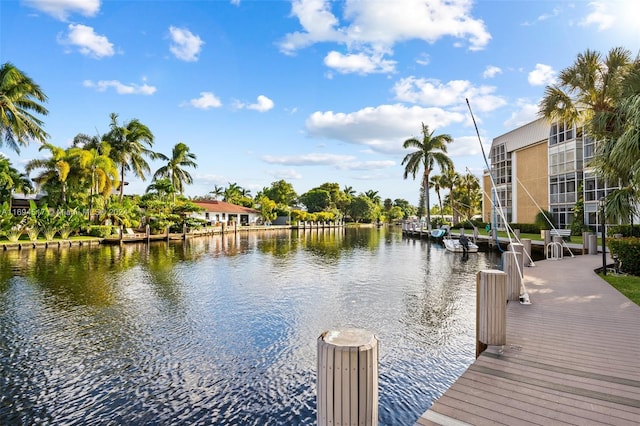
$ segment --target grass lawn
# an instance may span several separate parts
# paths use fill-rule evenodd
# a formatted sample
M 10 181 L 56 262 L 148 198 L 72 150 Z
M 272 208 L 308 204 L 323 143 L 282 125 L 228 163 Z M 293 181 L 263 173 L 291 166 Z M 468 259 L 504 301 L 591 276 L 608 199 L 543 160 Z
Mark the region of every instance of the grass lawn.
M 640 306 L 640 277 L 635 276 L 606 274 L 606 276 L 599 274 L 602 278 L 628 298 L 635 303 Z

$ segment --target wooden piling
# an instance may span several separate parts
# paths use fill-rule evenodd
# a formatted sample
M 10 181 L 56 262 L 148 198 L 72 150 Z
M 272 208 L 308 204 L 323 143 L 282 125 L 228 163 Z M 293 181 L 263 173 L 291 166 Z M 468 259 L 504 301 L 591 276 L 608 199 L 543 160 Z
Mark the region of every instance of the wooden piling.
M 515 251 L 507 251 L 502 254 L 503 271 L 507 274 L 507 282 L 506 301 L 519 301 L 519 297 L 521 292 L 522 282 L 522 276 L 523 272 L 522 267 L 522 254 L 514 250 Z
M 317 340 L 318 363 L 317 368 L 317 425 L 321 426 L 336 425 L 378 425 L 378 340 L 372 333 L 361 329 L 328 330 L 323 332 Z
M 477 272 L 476 281 L 477 300 L 476 307 L 476 359 L 484 349 L 489 345 L 506 345 L 506 307 L 507 285 L 507 273 L 497 270 L 485 270 Z

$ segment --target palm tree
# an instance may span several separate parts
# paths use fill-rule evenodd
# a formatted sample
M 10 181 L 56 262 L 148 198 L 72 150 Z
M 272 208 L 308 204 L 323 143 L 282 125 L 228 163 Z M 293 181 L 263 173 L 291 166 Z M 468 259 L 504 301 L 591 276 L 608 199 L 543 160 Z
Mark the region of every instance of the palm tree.
M 347 186 L 345 185 L 344 189 L 343 187 L 343 191 L 349 198 L 355 197 L 356 193 L 355 188 L 354 190 L 351 186 Z
M 153 146 L 154 137 L 149 128 L 137 119 L 132 120 L 122 126 L 118 124 L 118 115 L 113 112 L 110 116 L 111 121 L 110 126 L 110 131 L 105 135 L 105 139 L 110 145 L 112 149 L 110 152 L 111 157 L 120 168 L 120 202 L 122 202 L 124 195 L 125 175 L 125 171 L 133 171 L 134 175 L 145 181 L 144 173 L 150 171 L 149 165 L 144 158 L 145 156 L 153 159 L 157 158 L 157 154 L 149 149 Z
M 540 103 L 540 115 L 553 122 L 563 122 L 573 126 L 577 123 L 590 125 L 590 133 L 600 136 L 610 128 L 612 118 L 611 114 L 621 95 L 621 83 L 626 72 L 631 63 L 631 52 L 621 47 L 611 48 L 605 58 L 599 53 L 590 49 L 578 55 L 574 64 L 560 72 L 557 84 L 546 87 L 544 95 Z
M 51 152 L 51 157 L 46 159 L 32 159 L 26 164 L 25 169 L 27 174 L 36 169 L 44 169 L 33 180 L 37 183 L 39 187 L 51 181 L 58 181 L 60 185 L 61 202 L 64 206 L 66 203 L 66 182 L 71 170 L 71 158 L 66 150 L 48 143 L 44 143 L 39 149 L 39 151 L 48 150 Z
M 212 194 L 215 200 L 219 199 L 217 198 L 224 195 L 224 188 L 217 185 L 214 185 L 214 187 L 213 191 L 209 192 L 209 194 Z
M 69 155 L 77 159 L 80 170 L 84 170 L 89 174 L 90 182 L 90 194 L 89 217 L 90 219 L 93 208 L 93 202 L 95 195 L 100 194 L 107 197 L 111 192 L 113 187 L 117 187 L 119 183 L 119 175 L 118 167 L 109 155 L 111 148 L 107 142 L 101 141 L 96 148 L 93 144 L 86 144 L 85 148 L 75 147 L 69 149 Z M 77 137 L 73 140 L 76 142 Z
M 461 202 L 459 203 L 463 206 L 459 209 L 465 213 L 466 218 L 470 219 L 478 209 L 481 200 L 480 183 L 478 178 L 474 175 L 470 173 L 461 176 L 459 184 Z
M 564 122 L 570 125 L 584 124 L 588 132 L 598 140 L 596 156 L 592 164 L 601 177 L 607 181 L 618 182 L 621 186 L 631 190 L 625 192 L 626 196 L 635 196 L 637 185 L 632 185 L 634 174 L 632 165 L 638 158 L 638 135 L 632 136 L 630 145 L 618 143 L 626 129 L 630 128 L 623 104 L 633 97 L 633 93 L 638 93 L 640 80 L 633 81 L 640 65 L 639 60 L 633 61 L 631 52 L 621 47 L 611 48 L 606 57 L 595 51 L 588 50 L 578 55 L 573 65 L 561 71 L 558 84 L 546 87 L 544 96 L 540 104 L 540 114 L 553 122 Z M 633 205 L 628 203 L 615 203 L 610 206 L 618 206 Z M 633 212 L 618 212 L 625 216 Z
M 441 190 L 443 187 L 444 178 L 443 175 L 435 175 L 430 177 L 429 184 L 429 188 L 435 191 L 438 198 L 440 213 L 441 217 L 444 214 L 441 196 Z
M 456 188 L 461 184 L 461 175 L 452 168 L 449 168 L 442 176 L 442 183 L 445 187 L 449 189 L 448 200 L 446 200 L 451 207 L 452 208 L 453 222 L 455 225 L 459 220 L 459 216 L 458 211 L 456 206 L 455 193 Z
M 229 183 L 228 187 L 224 190 L 224 194 L 223 201 L 234 204 L 242 197 L 242 188 L 236 183 Z
M 49 136 L 42 128 L 43 122 L 31 112 L 47 116 L 48 111 L 41 103 L 47 101 L 47 97 L 38 85 L 25 74 L 8 61 L 0 67 L 0 146 L 5 143 L 18 154 L 19 147 L 28 145 L 30 139 L 44 143 Z
M 12 166 L 9 160 L 0 155 L 0 203 L 4 202 L 8 202 L 9 209 L 11 209 L 12 203 L 12 197 L 15 191 L 28 193 L 33 191 L 33 186 L 30 180 L 26 174 L 20 172 Z
M 155 173 L 153 177 L 154 180 L 161 178 L 168 178 L 173 186 L 174 190 L 173 197 L 175 203 L 175 193 L 183 194 L 184 190 L 184 184 L 191 184 L 193 180 L 192 176 L 183 168 L 188 167 L 198 168 L 195 161 L 197 158 L 195 154 L 189 152 L 189 148 L 186 144 L 179 142 L 173 147 L 171 159 L 160 152 L 156 157 L 168 163 L 164 166 L 160 167 Z
M 369 190 L 364 193 L 364 195 L 368 198 L 376 205 L 380 205 L 382 200 L 381 199 L 380 195 L 378 195 L 378 191 L 373 190 Z
M 153 181 L 146 189 L 147 192 L 155 192 L 160 199 L 164 201 L 167 195 L 172 195 L 175 202 L 175 188 L 170 179 L 168 178 L 161 178 Z
M 403 148 L 416 148 L 418 149 L 406 155 L 400 164 L 405 165 L 404 180 L 411 174 L 414 180 L 421 167 L 423 170 L 423 176 L 421 181 L 421 185 L 424 189 L 428 227 L 431 226 L 430 206 L 429 195 L 429 188 L 428 184 L 430 175 L 437 163 L 441 171 L 448 170 L 453 168 L 453 162 L 447 155 L 447 144 L 452 142 L 453 138 L 447 134 L 443 134 L 434 136 L 434 131 L 430 132 L 428 126 L 422 123 L 422 140 L 415 138 L 407 139 L 403 144 Z

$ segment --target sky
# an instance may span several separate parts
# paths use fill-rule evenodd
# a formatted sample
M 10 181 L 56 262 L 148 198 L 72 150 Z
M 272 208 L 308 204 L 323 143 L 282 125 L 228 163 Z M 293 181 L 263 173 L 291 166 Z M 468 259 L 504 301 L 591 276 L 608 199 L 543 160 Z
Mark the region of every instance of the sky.
M 376 191 L 382 199 L 404 199 L 417 206 L 421 176 L 403 178 L 404 140 L 414 137 L 421 139 L 422 122 L 437 134 L 450 134 L 454 140 L 447 148 L 458 172 L 482 176 L 492 140 L 537 118 L 537 106 L 547 85 L 553 84 L 559 72 L 573 63 L 577 55 L 589 49 L 604 53 L 620 45 L 636 55 L 640 52 L 640 1 L 609 1 L 329 0 L 137 0 L 1 0 L 0 5 L 0 63 L 10 62 L 38 83 L 48 97 L 44 128 L 55 146 L 68 147 L 76 134 L 101 135 L 109 130 L 110 114 L 115 112 L 121 125 L 135 118 L 150 128 L 155 138 L 153 150 L 170 156 L 173 146 L 183 141 L 197 157 L 198 168 L 189 170 L 195 181 L 185 189 L 186 196 L 201 196 L 233 182 L 254 194 L 282 179 L 292 184 L 298 195 L 329 181 L 359 192 Z M 0 151 L 20 171 L 30 159 L 46 157 L 35 142 L 17 154 L 3 144 Z M 145 182 L 127 174 L 125 193 L 143 193 L 162 162 L 150 161 L 151 171 Z

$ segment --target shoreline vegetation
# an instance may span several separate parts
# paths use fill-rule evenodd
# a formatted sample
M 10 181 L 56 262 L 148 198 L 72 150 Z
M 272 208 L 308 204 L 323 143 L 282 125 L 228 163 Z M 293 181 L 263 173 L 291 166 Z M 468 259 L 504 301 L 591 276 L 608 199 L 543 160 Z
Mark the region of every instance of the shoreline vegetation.
M 185 240 L 186 239 L 207 236 L 254 231 L 298 230 L 329 229 L 348 227 L 365 227 L 372 228 L 377 224 L 363 223 L 334 224 L 330 223 L 301 223 L 292 225 L 213 226 L 190 230 L 185 233 L 169 233 L 150 235 L 138 232 L 131 235 L 124 232 L 119 236 L 107 238 L 94 237 L 86 235 L 76 235 L 65 238 L 58 237 L 48 240 L 42 237 L 32 241 L 27 238 L 11 241 L 4 239 L 0 239 L 0 251 L 58 248 L 77 246 L 95 246 L 107 244 L 122 244 L 140 242 Z M 599 274 L 602 278 L 636 305 L 640 306 L 640 277 L 629 275 L 606 275 Z M 521 234 L 519 238 L 527 238 L 533 240 L 542 240 L 539 234 Z M 582 237 L 571 237 L 577 239 L 572 242 L 581 243 Z

